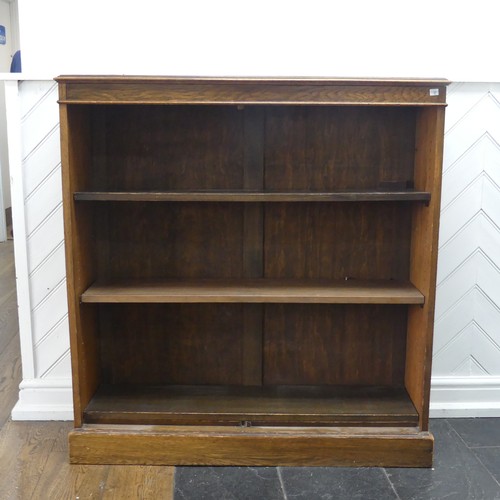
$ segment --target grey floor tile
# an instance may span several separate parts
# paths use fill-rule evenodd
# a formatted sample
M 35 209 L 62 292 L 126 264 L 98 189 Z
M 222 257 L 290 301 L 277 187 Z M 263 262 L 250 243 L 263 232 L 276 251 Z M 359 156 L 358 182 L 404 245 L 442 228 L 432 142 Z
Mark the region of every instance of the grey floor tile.
M 460 438 L 446 420 L 433 420 L 431 427 L 435 440 L 434 468 L 430 469 L 386 469 L 389 478 L 393 484 L 401 500 L 500 500 L 500 487 L 479 461 L 471 450 L 467 448 Z
M 174 500 L 190 499 L 195 500 L 258 500 L 271 500 L 284 498 L 276 467 L 176 467 L 175 480 Z
M 312 500 L 316 499 L 327 500 L 350 500 L 354 499 L 373 500 L 389 500 L 397 498 L 383 470 L 379 468 L 345 468 L 323 467 L 281 467 L 280 469 L 287 500 Z
M 448 421 L 469 447 L 486 446 L 500 446 L 500 418 L 468 418 L 466 419 L 448 419 Z
M 500 485 L 500 447 L 484 447 L 482 448 L 475 448 L 472 450 L 477 457 L 478 457 L 483 464 L 495 478 Z

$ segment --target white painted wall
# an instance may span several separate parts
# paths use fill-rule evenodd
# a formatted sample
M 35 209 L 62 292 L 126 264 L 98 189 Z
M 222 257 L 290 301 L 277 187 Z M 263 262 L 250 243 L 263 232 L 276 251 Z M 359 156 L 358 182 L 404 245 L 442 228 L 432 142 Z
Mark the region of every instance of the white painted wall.
M 421 0 L 412 2 L 400 0 L 354 0 L 344 1 L 318 0 L 258 0 L 239 2 L 232 0 L 182 0 L 162 2 L 155 0 L 84 0 L 69 2 L 65 0 L 19 0 L 24 71 L 51 78 L 62 73 L 195 75 L 369 76 L 444 77 L 457 81 L 500 81 L 500 65 L 495 63 L 498 53 L 498 0 L 475 0 L 473 7 L 450 0 Z

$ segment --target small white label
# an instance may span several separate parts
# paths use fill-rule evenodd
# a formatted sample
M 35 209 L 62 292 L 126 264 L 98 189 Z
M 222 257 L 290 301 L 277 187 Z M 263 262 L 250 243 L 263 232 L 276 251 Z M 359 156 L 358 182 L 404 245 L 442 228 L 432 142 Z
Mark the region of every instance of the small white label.
M 438 96 L 439 94 L 439 89 L 429 89 L 429 95 L 432 96 Z

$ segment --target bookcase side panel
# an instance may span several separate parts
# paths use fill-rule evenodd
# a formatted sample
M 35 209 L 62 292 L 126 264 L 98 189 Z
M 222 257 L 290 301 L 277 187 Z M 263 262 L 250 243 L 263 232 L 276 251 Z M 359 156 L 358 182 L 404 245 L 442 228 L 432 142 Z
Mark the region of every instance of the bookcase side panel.
M 444 128 L 444 107 L 420 110 L 417 121 L 415 168 L 415 185 L 417 189 L 424 189 L 432 193 L 429 206 L 419 205 L 414 207 L 412 229 L 410 281 L 426 296 L 424 306 L 409 306 L 406 369 L 405 381 L 407 390 L 419 414 L 421 430 L 428 430 L 433 327 L 435 302 L 439 220 Z
M 95 391 L 99 381 L 99 348 L 96 309 L 80 303 L 80 296 L 95 279 L 95 262 L 93 248 L 93 215 L 91 207 L 77 207 L 73 200 L 73 192 L 88 187 L 88 167 L 90 163 L 90 132 L 87 110 L 82 107 L 61 105 L 60 112 L 64 212 L 68 301 L 73 380 L 75 424 L 78 428 L 82 423 L 83 410 Z

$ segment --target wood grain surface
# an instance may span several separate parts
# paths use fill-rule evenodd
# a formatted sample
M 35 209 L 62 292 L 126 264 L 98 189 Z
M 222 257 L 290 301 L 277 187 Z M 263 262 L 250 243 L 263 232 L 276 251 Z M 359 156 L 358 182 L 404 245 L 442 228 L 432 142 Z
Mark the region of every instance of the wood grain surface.
M 0 242 L 0 429 L 8 419 L 13 406 L 17 402 L 19 385 L 22 379 L 21 372 L 21 362 L 17 308 L 16 284 L 13 241 Z
M 87 425 L 70 433 L 70 460 L 75 463 L 97 464 L 101 463 L 165 465 L 173 464 L 186 465 L 333 466 L 370 466 L 429 467 L 432 462 L 433 439 L 431 434 L 407 428 L 353 428 L 281 428 L 225 427 L 127 426 Z
M 284 386 L 278 387 L 198 386 L 102 386 L 85 410 L 85 423 L 122 424 L 158 424 L 235 425 L 270 426 L 282 425 L 335 426 L 340 425 L 357 426 L 416 426 L 418 416 L 404 388 L 367 386 L 350 387 L 346 386 Z
M 444 128 L 444 110 L 421 110 L 417 124 L 417 150 L 415 164 L 415 184 L 418 189 L 427 189 L 435 193 L 428 207 L 415 207 L 413 214 L 412 227 L 411 260 L 410 276 L 412 280 L 426 296 L 427 300 L 423 307 L 409 308 L 406 376 L 406 385 L 415 406 L 419 412 L 421 429 L 428 430 L 433 337 L 439 225 Z
M 375 201 L 418 201 L 429 202 L 431 193 L 411 190 L 391 191 L 358 191 L 320 192 L 272 192 L 228 191 L 215 190 L 209 191 L 126 192 L 109 191 L 105 192 L 99 191 L 75 192 L 74 197 L 75 201 L 150 201 L 155 202 L 167 201 L 190 202 L 245 202 L 249 203 L 274 202 L 346 202 Z
M 262 278 L 230 280 L 213 279 L 197 280 L 188 279 L 180 280 L 120 280 L 108 283 L 94 283 L 81 295 L 82 303 L 232 303 L 325 303 L 364 304 L 424 304 L 424 296 L 410 283 L 391 280 L 359 280 L 293 279 L 272 279 Z
M 246 78 L 206 79 L 156 78 L 138 77 L 134 79 L 111 77 L 59 77 L 58 81 L 66 86 L 66 95 L 60 97 L 60 103 L 116 103 L 187 104 L 244 103 L 248 104 L 271 103 L 315 104 L 372 105 L 444 105 L 447 80 L 361 80 L 355 81 L 347 79 L 254 79 Z M 432 88 L 438 92 L 429 92 Z

